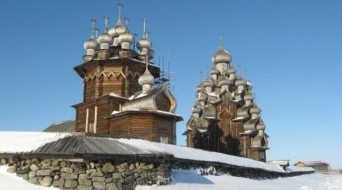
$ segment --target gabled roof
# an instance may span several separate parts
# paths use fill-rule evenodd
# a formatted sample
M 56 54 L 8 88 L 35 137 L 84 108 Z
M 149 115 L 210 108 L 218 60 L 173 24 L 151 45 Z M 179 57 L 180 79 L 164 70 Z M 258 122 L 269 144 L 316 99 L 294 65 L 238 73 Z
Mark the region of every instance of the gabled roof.
M 128 114 L 133 114 L 137 113 L 144 114 L 152 114 L 164 116 L 172 117 L 176 120 L 174 121 L 183 121 L 183 119 L 180 115 L 173 113 L 164 111 L 156 110 L 147 110 L 131 109 L 133 110 L 123 111 L 116 111 L 112 112 L 112 114 L 108 117 L 114 117 L 123 115 Z
M 154 88 L 149 91 L 146 93 L 139 92 L 128 100 L 122 107 L 122 111 L 127 111 L 136 109 L 141 110 L 158 110 L 158 105 L 156 104 L 160 103 L 157 100 L 158 96 L 164 95 L 167 97 L 171 104 L 169 110 L 164 110 L 162 111 L 167 111 L 173 113 L 175 112 L 176 106 L 176 101 L 174 97 L 168 90 L 167 86 L 159 86 L 161 87 Z
M 144 157 L 146 156 L 150 157 L 151 156 L 165 156 L 170 155 L 165 151 L 159 150 L 161 151 L 155 150 L 141 149 L 128 144 L 123 143 L 118 139 L 107 137 L 102 137 L 79 135 L 74 136 L 70 136 L 63 138 L 57 140 L 46 144 L 31 152 L 33 153 L 44 154 L 72 154 L 95 155 L 110 155 L 135 156 L 139 155 Z
M 75 120 L 66 120 L 68 121 L 64 121 L 51 124 L 48 128 L 44 129 L 43 132 L 74 132 L 75 130 L 76 125 Z

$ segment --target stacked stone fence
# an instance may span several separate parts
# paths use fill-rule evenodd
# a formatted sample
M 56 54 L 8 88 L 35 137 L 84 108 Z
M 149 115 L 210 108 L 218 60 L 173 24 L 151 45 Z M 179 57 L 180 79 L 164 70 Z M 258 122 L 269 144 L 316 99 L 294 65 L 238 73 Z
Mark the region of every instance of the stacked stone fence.
M 124 159 L 116 160 L 92 160 L 92 161 L 81 159 L 44 159 L 16 157 L 7 157 L 0 160 L 0 165 L 4 165 L 8 164 L 8 172 L 13 173 L 33 184 L 49 187 L 51 186 L 62 189 L 95 190 L 130 190 L 135 189 L 136 185 L 165 185 L 171 183 L 172 169 L 197 169 L 201 175 L 212 175 L 229 174 L 233 176 L 244 177 L 255 179 L 271 179 L 279 177 L 286 177 L 305 174 L 314 172 L 274 172 L 262 169 L 237 166 L 220 163 L 170 158 L 163 160 L 159 158 L 155 160 L 152 158 L 139 161 L 136 159 L 121 161 Z
M 164 163 L 142 162 L 137 161 L 127 162 L 121 162 L 101 161 L 97 162 L 93 161 L 80 161 L 54 160 L 50 159 L 44 160 L 40 160 L 35 158 L 31 159 L 22 159 L 13 158 L 9 159 L 1 159 L 1 165 L 8 164 L 8 173 L 14 173 L 33 184 L 40 185 L 46 187 L 52 186 L 57 188 L 64 189 L 93 190 L 93 189 L 102 190 L 130 190 L 135 189 L 136 185 L 147 185 L 169 183 L 170 174 L 171 174 L 169 165 Z

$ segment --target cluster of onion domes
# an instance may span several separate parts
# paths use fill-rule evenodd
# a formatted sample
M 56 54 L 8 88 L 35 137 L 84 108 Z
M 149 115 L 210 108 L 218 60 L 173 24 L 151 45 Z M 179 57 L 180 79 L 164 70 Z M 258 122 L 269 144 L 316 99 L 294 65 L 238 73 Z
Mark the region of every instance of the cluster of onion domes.
M 127 27 L 128 26 L 123 25 L 120 20 L 114 25 L 114 26 L 107 31 L 105 31 L 99 36 L 98 36 L 96 40 L 100 46 L 99 45 L 99 49 L 103 50 L 104 49 L 108 49 L 112 46 L 116 47 L 120 45 L 121 45 L 123 49 L 130 49 L 130 45 L 134 42 L 134 37 L 129 31 Z M 84 47 L 86 50 L 91 49 L 96 49 L 98 46 L 92 43 L 94 42 L 94 37 L 93 36 L 90 40 L 88 40 L 84 43 Z
M 132 46 L 135 40 L 133 34 L 131 34 L 127 26 L 122 23 L 120 18 L 113 27 L 108 30 L 105 30 L 102 34 L 97 37 L 94 36 L 94 30 L 91 38 L 84 42 L 84 48 L 86 51 L 86 56 L 90 57 L 90 58 L 96 56 L 96 52 L 99 50 L 107 50 L 111 48 L 120 48 L 126 50 L 132 50 Z M 147 61 L 153 57 L 151 56 L 153 51 L 152 48 L 152 44 L 148 37 L 146 30 L 146 24 L 144 20 L 144 29 L 143 34 L 140 40 L 136 44 L 138 50 L 139 50 L 138 54 L 140 59 Z
M 202 119 L 210 121 L 210 117 L 215 117 L 215 119 L 220 120 L 219 115 L 215 113 L 216 107 L 221 103 L 228 100 L 230 104 L 235 104 L 236 110 L 235 116 L 229 121 L 234 122 L 243 122 L 243 132 L 250 135 L 253 140 L 252 142 L 255 147 L 267 146 L 267 137 L 264 132 L 265 126 L 260 116 L 261 110 L 254 102 L 254 97 L 252 93 L 252 88 L 251 83 L 241 77 L 236 77 L 236 70 L 231 63 L 232 59 L 232 55 L 221 46 L 217 52 L 212 57 L 212 61 L 214 66 L 210 71 L 210 78 L 202 82 L 197 89 L 196 103 L 192 109 L 192 116 L 195 121 L 201 122 L 201 127 L 198 131 L 204 132 Z M 261 145 L 261 138 L 266 144 Z

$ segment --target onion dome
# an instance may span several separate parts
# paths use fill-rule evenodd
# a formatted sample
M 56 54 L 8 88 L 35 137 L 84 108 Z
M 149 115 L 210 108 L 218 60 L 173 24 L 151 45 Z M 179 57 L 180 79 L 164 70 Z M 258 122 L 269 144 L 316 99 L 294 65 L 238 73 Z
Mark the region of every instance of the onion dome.
M 118 21 L 115 26 L 108 31 L 108 34 L 112 36 L 113 37 L 117 37 L 121 35 L 122 34 L 126 33 L 128 31 L 127 27 L 122 24 L 121 21 Z
M 257 130 L 265 130 L 266 127 L 265 126 L 263 123 L 264 122 L 261 122 L 256 126 Z
M 144 73 L 144 74 L 139 77 L 138 82 L 141 85 L 147 85 L 145 84 L 151 85 L 153 84 L 155 79 L 153 75 L 151 74 L 147 68 L 146 69 Z
M 218 85 L 221 86 L 225 85 L 229 85 L 233 82 L 231 81 L 227 78 L 224 78 L 218 82 Z
M 231 65 L 227 71 L 227 74 L 235 74 L 236 73 L 236 69 L 232 66 Z
M 137 43 L 137 48 L 140 50 L 144 48 L 149 49 L 151 49 L 152 45 L 151 41 L 147 38 L 146 37 L 142 37 Z
M 111 35 L 110 35 L 106 32 L 103 33 L 103 34 L 98 37 L 98 41 L 100 44 L 105 43 L 111 44 L 113 41 L 113 39 Z
M 255 128 L 257 124 L 258 120 L 259 119 L 250 119 L 246 121 L 243 125 L 243 127 L 245 132 L 248 131 L 255 131 Z
M 128 28 L 122 24 L 121 23 L 121 22 L 117 24 L 115 28 L 117 29 L 115 30 L 118 36 L 120 36 L 120 35 L 125 33 L 128 32 Z
M 238 86 L 245 86 L 247 83 L 247 81 L 241 78 L 239 78 L 235 81 L 235 85 Z
M 201 102 L 206 101 L 208 97 L 206 96 L 208 95 L 201 93 L 203 94 L 199 94 L 201 95 L 197 98 L 197 101 Z
M 118 35 L 116 31 L 115 25 L 114 27 L 108 30 L 108 34 L 112 36 L 113 37 L 117 37 Z
M 259 114 L 261 112 L 260 108 L 256 105 L 254 105 L 250 108 L 249 112 L 252 114 Z
M 132 34 L 130 34 L 127 30 L 127 32 L 120 35 L 119 38 L 119 43 L 124 43 L 126 42 L 131 44 L 132 42 L 133 44 L 134 38 Z
M 148 61 L 149 58 L 152 58 L 153 51 L 150 51 L 152 47 L 152 43 L 151 42 L 148 38 L 148 32 L 146 30 L 146 19 L 144 19 L 143 28 L 143 34 L 141 38 L 136 44 L 137 48 L 140 50 L 139 54 L 141 59 L 145 59 L 145 61 Z
M 245 107 L 241 107 L 237 109 L 237 117 L 245 118 L 249 118 L 250 117 L 248 113 L 248 108 L 249 110 L 250 106 L 243 106 Z
M 202 83 L 203 87 L 213 87 L 214 86 L 214 82 L 210 80 L 206 80 L 208 81 L 205 81 Z
M 96 49 L 98 45 L 97 41 L 95 39 L 91 38 L 89 39 L 88 40 L 84 42 L 84 46 L 83 46 L 85 50 L 90 49 Z
M 220 74 L 220 71 L 214 67 L 213 69 L 212 67 L 210 74 L 212 75 L 216 75 Z
M 200 113 L 201 112 L 201 108 L 197 106 L 196 106 L 192 108 L 192 113 Z
M 212 61 L 214 64 L 221 63 L 230 63 L 232 59 L 232 58 L 229 52 L 227 51 L 222 47 L 213 55 L 212 60 Z
M 199 85 L 196 89 L 196 91 L 197 93 L 202 91 L 202 87 L 200 86 Z
M 253 94 L 249 92 L 244 95 L 244 99 L 245 101 L 249 100 L 253 100 Z

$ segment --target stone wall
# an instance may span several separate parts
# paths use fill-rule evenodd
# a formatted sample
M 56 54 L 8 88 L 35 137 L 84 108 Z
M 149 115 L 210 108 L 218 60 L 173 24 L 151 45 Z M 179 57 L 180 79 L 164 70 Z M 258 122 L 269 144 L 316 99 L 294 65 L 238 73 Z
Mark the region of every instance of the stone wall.
M 110 161 L 89 161 L 81 159 L 70 159 L 66 160 L 56 159 L 48 159 L 40 160 L 35 158 L 29 159 L 9 158 L 11 159 L 0 159 L 0 165 L 9 164 L 8 172 L 16 174 L 31 183 L 47 187 L 51 186 L 62 189 L 95 190 L 132 190 L 138 185 L 151 185 L 155 184 L 160 185 L 169 184 L 171 181 L 171 169 L 197 169 L 201 175 L 214 175 L 229 174 L 233 176 L 243 177 L 255 179 L 271 179 L 281 177 L 285 177 L 313 173 L 313 171 L 307 172 L 291 172 L 285 173 L 268 171 L 263 169 L 243 167 L 219 163 L 180 159 L 162 160 L 153 160 L 151 157 L 149 162 L 137 161 L 122 161 L 118 162 Z
M 90 190 L 96 189 L 111 190 L 132 190 L 138 185 L 149 185 L 156 184 L 160 185 L 170 183 L 170 175 L 171 173 L 169 164 L 138 162 L 123 162 L 117 163 L 109 161 L 105 162 L 75 161 L 55 160 L 21 159 L 12 158 L 10 159 L 1 159 L 0 165 L 9 164 L 8 173 L 14 173 L 31 183 L 47 187 L 51 186 L 62 189 L 67 189 Z

